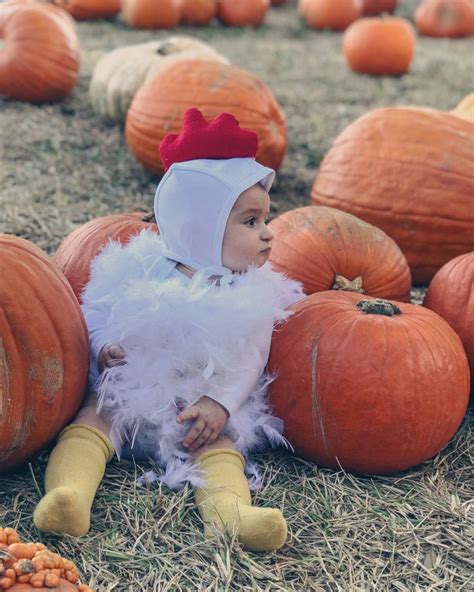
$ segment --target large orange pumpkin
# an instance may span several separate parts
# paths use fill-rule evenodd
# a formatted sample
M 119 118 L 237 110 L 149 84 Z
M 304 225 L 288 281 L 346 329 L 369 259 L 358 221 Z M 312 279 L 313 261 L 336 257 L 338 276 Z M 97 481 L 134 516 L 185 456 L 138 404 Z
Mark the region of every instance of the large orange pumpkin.
M 363 13 L 366 15 L 376 15 L 387 12 L 388 13 L 393 13 L 397 6 L 397 0 L 364 0 L 363 7 Z
M 55 262 L 67 278 L 78 300 L 82 301 L 81 295 L 90 278 L 90 266 L 92 261 L 99 253 L 104 245 L 110 241 L 118 241 L 125 244 L 133 235 L 139 234 L 142 230 L 149 229 L 158 234 L 158 229 L 155 223 L 150 222 L 149 217 L 141 213 L 129 213 L 100 217 L 92 220 L 78 227 L 64 239 L 53 257 Z
M 119 13 L 121 8 L 121 0 L 54 0 L 55 4 L 62 7 L 72 15 L 76 20 L 92 20 L 105 18 L 113 16 Z
M 474 124 L 444 112 L 428 109 L 406 108 L 385 108 L 369 112 L 351 124 L 338 136 L 322 162 L 312 188 L 312 200 L 315 205 L 326 205 L 347 211 L 379 227 L 396 241 L 407 258 L 415 284 L 426 284 L 440 267 L 451 259 L 474 248 L 474 172 L 473 165 L 474 143 Z
M 177 26 L 181 18 L 182 0 L 122 0 L 122 10 L 121 15 L 124 21 L 130 26 L 134 28 L 147 29 L 170 28 Z
M 474 5 L 471 0 L 423 0 L 418 6 L 415 12 L 415 22 L 418 29 L 423 35 L 434 37 L 462 37 L 474 34 Z
M 372 17 L 358 19 L 350 25 L 344 33 L 343 42 L 343 51 L 349 65 L 353 71 L 375 75 L 383 74 L 396 75 L 404 74 L 409 68 L 415 52 L 416 38 L 414 29 L 410 22 L 405 19 L 390 17 L 376 18 Z
M 182 23 L 186 25 L 196 25 L 203 26 L 209 24 L 215 16 L 217 11 L 217 0 L 184 0 L 182 7 L 181 15 Z
M 275 218 L 269 226 L 275 235 L 270 260 L 274 268 L 303 283 L 305 293 L 309 294 L 327 290 L 347 290 L 378 297 L 404 301 L 408 302 L 410 298 L 411 278 L 408 264 L 397 244 L 381 230 L 349 214 L 333 208 L 313 206 L 308 206 L 289 211 Z
M 8 2 L 0 6 L 0 39 L 4 40 L 4 45 L 0 44 L 0 94 L 12 99 L 37 103 L 57 101 L 68 95 L 76 84 L 79 67 L 79 44 L 73 19 L 64 11 L 52 5 L 33 2 Z
M 259 149 L 257 155 L 257 161 L 276 170 L 283 160 L 287 145 L 286 125 L 284 115 L 270 90 L 262 81 L 252 74 L 236 66 L 201 60 L 182 60 L 157 75 L 142 85 L 135 95 L 127 115 L 125 131 L 129 149 L 137 160 L 146 168 L 156 173 L 163 173 L 163 168 L 158 153 L 159 144 L 167 133 L 180 133 L 184 114 L 187 109 L 194 106 L 201 110 L 206 119 L 211 120 L 222 112 L 230 112 L 236 117 L 242 128 L 249 129 L 257 133 L 259 140 Z
M 424 300 L 423 305 L 437 313 L 445 319 L 460 337 L 469 361 L 471 372 L 471 382 L 474 388 L 474 251 L 459 256 L 445 264 L 436 274 L 430 284 Z
M 291 307 L 294 315 L 273 335 L 269 369 L 278 376 L 270 387 L 270 400 L 275 414 L 283 419 L 286 436 L 295 448 L 296 453 L 325 467 L 361 473 L 381 474 L 405 470 L 434 456 L 445 446 L 455 433 L 466 411 L 469 391 L 469 367 L 460 339 L 442 318 L 425 308 L 409 304 L 381 301 L 349 292 L 330 291 L 311 295 Z
M 338 31 L 344 30 L 354 21 L 361 16 L 363 8 L 363 0 L 339 0 L 335 3 L 334 0 L 306 0 L 300 2 L 300 11 L 309 27 L 317 29 L 330 29 Z
M 240 0 L 236 2 L 235 0 L 219 0 L 217 6 L 217 16 L 220 22 L 229 26 L 257 26 L 262 23 L 270 5 L 270 0 Z
M 88 375 L 88 338 L 86 325 L 78 303 L 67 280 L 51 259 L 32 243 L 12 235 L 0 235 L 0 277 L 4 279 L 0 284 L 0 386 L 0 472 L 10 469 L 24 462 L 45 447 L 72 418 L 78 410 L 83 397 Z

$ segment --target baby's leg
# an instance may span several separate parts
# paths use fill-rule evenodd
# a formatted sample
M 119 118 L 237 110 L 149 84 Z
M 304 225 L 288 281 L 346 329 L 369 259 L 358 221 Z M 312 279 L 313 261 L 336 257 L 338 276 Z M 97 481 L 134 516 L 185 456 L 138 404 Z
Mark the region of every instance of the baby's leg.
M 195 489 L 195 497 L 201 517 L 206 524 L 206 534 L 211 535 L 216 531 L 237 532 L 239 540 L 246 549 L 257 551 L 276 550 L 284 544 L 287 534 L 287 524 L 279 509 L 252 507 L 248 482 L 244 472 L 244 459 L 240 453 L 236 451 L 232 439 L 222 435 L 211 445 L 198 449 L 194 454 L 197 463 L 203 471 L 207 480 L 206 487 Z
M 63 429 L 58 437 L 56 446 L 51 452 L 45 474 L 45 495 L 40 501 L 34 513 L 34 523 L 41 530 L 46 532 L 65 533 L 77 536 L 86 534 L 90 526 L 90 510 L 98 487 L 104 475 L 106 463 L 112 458 L 114 451 L 109 436 L 109 425 L 96 412 L 96 404 L 95 395 L 90 395 L 70 425 Z

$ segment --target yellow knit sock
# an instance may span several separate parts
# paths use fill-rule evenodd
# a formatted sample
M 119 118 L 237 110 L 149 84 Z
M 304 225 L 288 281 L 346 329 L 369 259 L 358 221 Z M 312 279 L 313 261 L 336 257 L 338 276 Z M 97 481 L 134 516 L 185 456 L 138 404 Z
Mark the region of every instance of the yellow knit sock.
M 284 543 L 287 535 L 287 527 L 286 522 L 280 510 L 276 509 L 252 507 L 250 494 L 247 479 L 244 473 L 244 460 L 241 454 L 231 449 L 214 449 L 200 455 L 197 459 L 198 464 L 205 474 L 207 482 L 206 487 L 195 489 L 195 497 L 201 517 L 206 524 L 205 532 L 208 536 L 217 530 L 231 533 L 236 532 L 239 540 L 246 549 L 256 551 L 266 551 L 279 549 Z
M 44 532 L 65 533 L 75 536 L 81 536 L 88 532 L 90 525 L 90 510 L 98 487 L 104 475 L 106 463 L 112 458 L 114 451 L 112 444 L 107 436 L 94 427 L 82 424 L 74 424 L 65 428 L 60 434 L 56 445 L 50 455 L 45 476 L 45 487 L 46 495 L 40 500 L 33 517 L 35 525 Z

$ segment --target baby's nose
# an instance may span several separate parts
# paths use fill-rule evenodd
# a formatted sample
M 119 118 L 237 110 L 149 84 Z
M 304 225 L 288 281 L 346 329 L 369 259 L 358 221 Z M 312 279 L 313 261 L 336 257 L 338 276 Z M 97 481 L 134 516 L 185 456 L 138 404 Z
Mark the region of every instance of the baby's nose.
M 270 228 L 269 227 L 265 227 L 262 238 L 266 241 L 270 241 L 273 240 L 274 236 L 274 234 Z

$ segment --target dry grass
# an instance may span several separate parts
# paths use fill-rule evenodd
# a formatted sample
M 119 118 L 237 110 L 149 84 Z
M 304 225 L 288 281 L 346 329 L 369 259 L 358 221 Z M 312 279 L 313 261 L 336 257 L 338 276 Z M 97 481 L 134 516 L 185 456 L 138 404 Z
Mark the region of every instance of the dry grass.
M 190 490 L 177 494 L 161 488 L 136 490 L 133 479 L 149 467 L 112 462 L 95 501 L 91 534 L 81 539 L 42 536 L 32 525 L 31 515 L 41 493 L 45 463 L 43 457 L 13 475 L 0 478 L 0 524 L 17 527 L 24 538 L 38 538 L 75 560 L 85 580 L 99 591 L 253 590 L 448 591 L 474 591 L 472 544 L 474 532 L 472 510 L 474 487 L 472 413 L 447 448 L 435 459 L 403 474 L 386 477 L 359 477 L 322 469 L 281 452 L 267 453 L 256 459 L 265 474 L 265 489 L 256 495 L 257 504 L 282 506 L 289 523 L 290 539 L 280 552 L 261 555 L 243 552 L 235 541 L 224 538 L 204 541 Z M 287 115 L 290 147 L 272 195 L 274 214 L 308 203 L 309 192 L 318 164 L 337 134 L 358 115 L 378 106 L 408 104 L 450 109 L 473 88 L 472 66 L 473 40 L 419 39 L 416 58 L 411 73 L 401 78 L 355 76 L 347 70 L 340 49 L 340 34 L 308 32 L 296 18 L 294 3 L 273 11 L 262 30 L 235 30 L 218 27 L 188 31 L 213 44 L 235 63 L 257 74 L 269 84 Z M 121 128 L 103 123 L 93 112 L 86 93 L 94 64 L 103 51 L 167 34 L 129 30 L 118 22 L 80 23 L 79 32 L 83 49 L 80 81 L 72 96 L 59 105 L 36 106 L 0 100 L 0 230 L 26 237 L 51 253 L 72 229 L 95 216 L 138 209 L 150 209 L 157 179 L 143 170 L 129 155 Z M 402 0 L 400 13 L 411 16 L 415 2 Z M 414 301 L 421 302 L 422 289 L 413 293 Z

